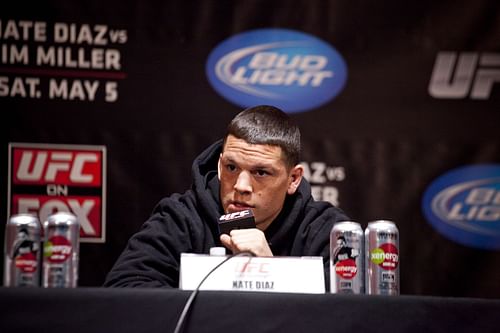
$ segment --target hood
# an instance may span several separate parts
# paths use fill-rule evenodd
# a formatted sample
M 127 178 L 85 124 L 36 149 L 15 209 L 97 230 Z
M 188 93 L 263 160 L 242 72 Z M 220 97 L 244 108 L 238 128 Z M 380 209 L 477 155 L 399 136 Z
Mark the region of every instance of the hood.
M 197 200 L 199 207 L 197 207 L 200 212 L 200 216 L 203 216 L 207 219 L 206 222 L 218 228 L 218 223 L 219 217 L 224 213 L 220 203 L 219 192 L 219 184 L 217 172 L 217 166 L 219 157 L 222 150 L 222 145 L 223 141 L 221 138 L 206 149 L 193 161 L 192 168 L 192 175 L 193 179 L 192 190 Z

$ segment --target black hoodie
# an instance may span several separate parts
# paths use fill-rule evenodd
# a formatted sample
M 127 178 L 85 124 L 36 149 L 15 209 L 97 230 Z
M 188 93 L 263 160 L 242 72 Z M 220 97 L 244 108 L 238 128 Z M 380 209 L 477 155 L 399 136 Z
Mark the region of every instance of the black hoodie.
M 115 287 L 179 287 L 180 253 L 208 253 L 211 247 L 220 246 L 218 226 L 218 219 L 223 213 L 219 195 L 219 181 L 217 175 L 217 164 L 222 146 L 222 139 L 212 145 L 197 157 L 192 165 L 193 183 L 192 188 L 183 194 L 174 194 L 161 200 L 157 205 L 149 219 L 144 223 L 140 231 L 131 237 L 125 249 L 107 276 L 104 286 Z M 304 178 L 295 194 L 287 195 L 282 211 L 264 232 L 274 256 L 323 256 L 327 286 L 329 279 L 329 237 L 333 224 L 339 221 L 348 220 L 347 216 L 339 209 L 326 202 L 316 201 L 312 198 L 310 184 Z

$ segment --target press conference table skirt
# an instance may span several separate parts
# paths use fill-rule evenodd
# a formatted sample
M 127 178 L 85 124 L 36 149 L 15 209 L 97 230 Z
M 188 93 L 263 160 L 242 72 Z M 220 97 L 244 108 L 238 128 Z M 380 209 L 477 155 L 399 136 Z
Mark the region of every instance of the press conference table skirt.
M 185 322 L 184 332 L 350 332 L 454 332 L 500 332 L 500 300 L 417 296 L 369 296 L 363 295 L 299 294 L 225 291 L 200 291 Z M 57 289 L 27 288 L 10 288 L 0 287 L 0 332 L 124 332 L 174 332 L 179 317 L 191 293 L 187 291 L 164 289 L 115 289 L 93 288 Z

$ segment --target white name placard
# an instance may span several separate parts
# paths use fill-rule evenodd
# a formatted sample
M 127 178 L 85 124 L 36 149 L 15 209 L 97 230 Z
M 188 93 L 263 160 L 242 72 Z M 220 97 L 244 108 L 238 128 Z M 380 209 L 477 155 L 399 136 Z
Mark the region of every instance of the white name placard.
M 322 257 L 253 257 L 238 256 L 231 258 L 211 273 L 201 286 L 199 290 L 227 290 L 273 292 L 306 293 L 318 294 L 325 293 L 324 270 Z M 211 270 L 227 258 L 226 256 L 216 256 L 182 253 L 180 268 L 180 290 L 194 290 Z

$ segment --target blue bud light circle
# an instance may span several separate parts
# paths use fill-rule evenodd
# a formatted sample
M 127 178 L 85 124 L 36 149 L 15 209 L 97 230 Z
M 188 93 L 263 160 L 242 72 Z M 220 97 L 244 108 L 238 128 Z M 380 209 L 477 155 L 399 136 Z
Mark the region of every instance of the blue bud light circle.
M 273 105 L 289 113 L 302 112 L 316 108 L 328 102 L 340 93 L 345 85 L 347 77 L 347 68 L 343 58 L 332 46 L 318 38 L 302 32 L 284 29 L 259 29 L 238 34 L 223 41 L 210 53 L 206 65 L 206 74 L 211 85 L 219 94 L 231 102 L 244 108 L 262 104 Z
M 426 190 L 423 197 L 422 204 L 423 211 L 427 220 L 439 233 L 452 240 L 466 246 L 485 249 L 500 249 L 500 165 L 494 164 L 484 164 L 480 165 L 468 166 L 452 170 L 434 180 Z

